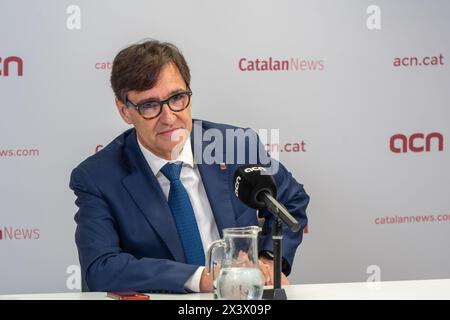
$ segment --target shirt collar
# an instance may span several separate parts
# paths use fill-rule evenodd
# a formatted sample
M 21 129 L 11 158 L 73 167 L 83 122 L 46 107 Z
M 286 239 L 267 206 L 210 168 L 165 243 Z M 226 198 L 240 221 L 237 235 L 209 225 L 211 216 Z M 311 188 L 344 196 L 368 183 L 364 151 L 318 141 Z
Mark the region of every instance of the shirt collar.
M 151 169 L 156 176 L 160 176 L 160 169 L 169 162 L 174 162 L 179 161 L 183 162 L 183 165 L 189 165 L 192 169 L 194 166 L 193 155 L 192 153 L 190 137 L 188 137 L 181 152 L 176 160 L 172 161 L 167 160 L 159 157 L 149 150 L 142 145 L 138 137 L 137 139 L 139 147 Z

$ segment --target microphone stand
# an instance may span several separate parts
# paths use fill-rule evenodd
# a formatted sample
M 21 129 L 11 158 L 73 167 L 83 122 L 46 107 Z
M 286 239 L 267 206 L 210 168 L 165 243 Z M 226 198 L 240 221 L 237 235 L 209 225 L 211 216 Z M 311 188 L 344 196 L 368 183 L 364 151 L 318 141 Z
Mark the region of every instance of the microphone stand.
M 273 289 L 264 289 L 262 299 L 275 300 L 287 300 L 287 297 L 285 291 L 281 286 L 281 278 L 282 260 L 281 251 L 282 241 L 281 243 L 283 237 L 282 232 L 282 223 L 281 219 L 276 215 L 273 224 L 272 235 L 274 254 L 274 280 Z
M 285 291 L 281 286 L 282 260 L 281 251 L 283 234 L 282 223 L 283 222 L 294 232 L 299 231 L 301 227 L 297 220 L 289 213 L 285 207 L 281 204 L 269 193 L 263 193 L 261 200 L 265 203 L 267 210 L 273 214 L 274 220 L 272 230 L 272 235 L 274 254 L 274 276 L 273 274 L 274 282 L 273 289 L 265 289 L 263 292 L 263 298 L 271 300 L 286 300 L 287 298 Z

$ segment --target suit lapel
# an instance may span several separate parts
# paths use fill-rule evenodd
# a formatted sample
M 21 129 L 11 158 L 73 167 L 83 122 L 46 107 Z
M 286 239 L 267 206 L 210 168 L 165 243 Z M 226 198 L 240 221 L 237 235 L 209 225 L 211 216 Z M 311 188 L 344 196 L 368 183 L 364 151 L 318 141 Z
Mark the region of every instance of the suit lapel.
M 148 222 L 154 229 L 165 243 L 176 261 L 185 262 L 184 254 L 180 240 L 178 236 L 174 220 L 166 199 L 154 174 L 149 167 L 138 146 L 135 132 L 134 130 L 127 138 L 125 146 L 125 150 L 131 166 L 131 173 L 123 179 L 122 183 L 141 211 Z
M 230 197 L 230 191 L 228 187 L 228 173 L 224 170 L 220 170 L 218 164 L 213 164 L 209 165 L 205 164 L 199 164 L 198 166 L 202 179 L 216 223 L 220 236 L 223 237 L 222 229 L 226 228 L 235 227 L 235 216 Z
M 236 226 L 235 225 L 235 216 L 230 197 L 231 193 L 229 188 L 230 176 L 228 169 L 221 168 L 219 163 L 207 164 L 203 163 L 202 153 L 208 143 L 202 140 L 204 129 L 197 121 L 194 121 L 193 129 L 191 135 L 191 146 L 193 150 L 194 158 L 198 167 L 202 180 L 215 220 L 220 236 L 223 237 L 222 229 Z

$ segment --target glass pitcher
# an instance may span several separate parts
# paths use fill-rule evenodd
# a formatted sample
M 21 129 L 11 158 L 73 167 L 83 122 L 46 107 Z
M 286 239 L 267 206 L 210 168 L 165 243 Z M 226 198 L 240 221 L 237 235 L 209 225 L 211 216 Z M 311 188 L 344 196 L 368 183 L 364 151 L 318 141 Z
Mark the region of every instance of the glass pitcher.
M 214 298 L 219 299 L 248 300 L 254 300 L 261 299 L 263 291 L 264 281 L 262 274 L 259 268 L 258 255 L 258 233 L 261 229 L 255 225 L 249 227 L 229 228 L 223 229 L 223 239 L 213 242 L 209 248 L 207 254 L 207 263 L 208 271 L 213 273 Z M 213 253 L 216 248 L 223 248 L 221 260 L 217 261 L 212 261 Z M 217 270 L 213 270 L 215 265 L 219 265 L 220 271 L 216 277 Z

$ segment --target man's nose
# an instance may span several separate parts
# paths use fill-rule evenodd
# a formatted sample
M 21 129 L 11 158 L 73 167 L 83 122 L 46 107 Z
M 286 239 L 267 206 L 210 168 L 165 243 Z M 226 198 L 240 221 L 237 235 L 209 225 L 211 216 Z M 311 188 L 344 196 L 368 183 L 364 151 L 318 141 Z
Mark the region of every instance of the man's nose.
M 172 111 L 169 107 L 167 103 L 165 103 L 162 107 L 162 109 L 160 117 L 161 121 L 170 123 L 174 121 L 176 118 L 175 112 Z

